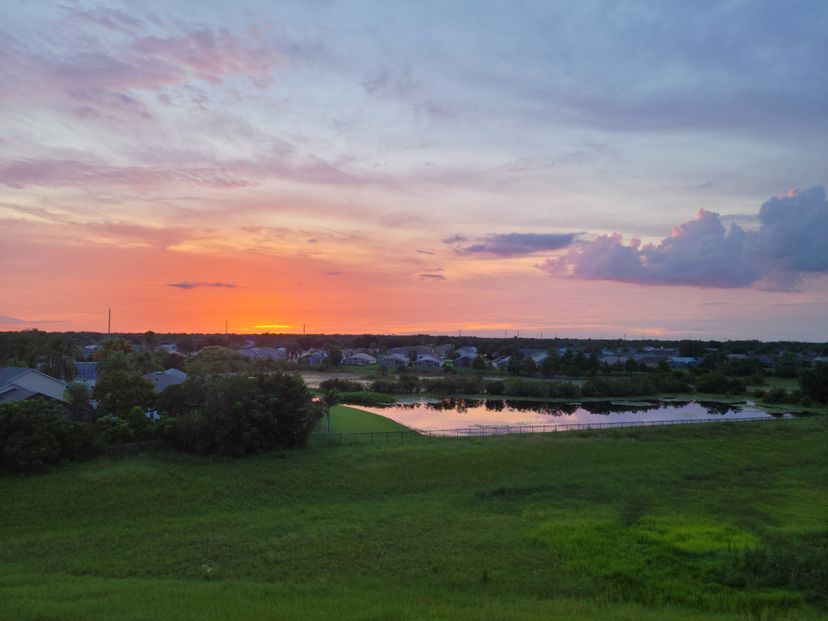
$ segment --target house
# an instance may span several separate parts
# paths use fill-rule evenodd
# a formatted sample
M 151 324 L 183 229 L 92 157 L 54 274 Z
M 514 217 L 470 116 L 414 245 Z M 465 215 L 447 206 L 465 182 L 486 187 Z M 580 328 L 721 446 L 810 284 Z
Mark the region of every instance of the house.
M 0 403 L 19 401 L 40 396 L 63 402 L 67 383 L 63 381 L 50 376 L 36 369 L 20 367 L 2 367 L 0 371 Z
M 457 368 L 471 368 L 475 359 L 477 358 L 477 355 L 469 355 L 465 354 L 458 357 L 453 360 L 453 366 Z
M 177 349 L 177 345 L 174 343 L 162 343 L 157 347 L 161 350 L 169 354 L 175 354 L 179 353 Z
M 679 369 L 683 369 L 692 368 L 696 366 L 698 362 L 696 358 L 694 357 L 673 356 L 668 359 L 668 363 L 672 368 Z
M 400 354 L 387 354 L 379 358 L 378 362 L 381 367 L 392 367 L 394 368 L 407 366 L 409 360 L 407 357 Z
M 498 369 L 503 369 L 507 368 L 511 359 L 511 356 L 507 355 L 498 358 L 493 361 L 493 366 Z
M 91 361 L 93 362 L 80 361 L 82 362 L 74 362 L 74 367 L 75 373 L 73 381 L 76 382 L 85 384 L 90 387 L 94 387 L 97 377 L 96 373 L 97 367 L 97 362 Z
M 412 345 L 410 346 L 406 346 L 389 348 L 387 352 L 390 355 L 400 355 L 406 357 L 413 355 L 417 356 L 424 355 L 433 355 L 433 350 L 430 346 L 424 345 Z
M 464 346 L 457 348 L 456 352 L 462 356 L 469 355 L 473 357 L 477 355 L 478 351 L 477 347 L 473 346 Z
M 446 356 L 454 350 L 454 346 L 451 344 L 445 344 L 434 347 L 435 355 L 440 358 L 444 358 Z
M 439 369 L 441 365 L 440 361 L 436 358 L 432 356 L 428 355 L 419 355 L 414 364 L 415 367 L 421 369 Z
M 288 359 L 287 350 L 284 348 L 262 347 L 250 347 L 239 350 L 239 353 L 246 358 L 256 360 L 265 360 L 284 361 Z
M 342 359 L 340 364 L 345 365 L 350 365 L 361 366 L 375 364 L 378 360 L 370 354 L 358 352 Z
M 161 372 L 151 372 L 144 375 L 144 378 L 152 383 L 155 394 L 160 393 L 168 387 L 184 383 L 187 379 L 188 375 L 184 372 L 177 369 L 168 369 Z
M 300 356 L 299 361 L 301 364 L 316 365 L 321 365 L 326 361 L 327 357 L 327 352 L 323 350 L 314 350 L 304 354 Z

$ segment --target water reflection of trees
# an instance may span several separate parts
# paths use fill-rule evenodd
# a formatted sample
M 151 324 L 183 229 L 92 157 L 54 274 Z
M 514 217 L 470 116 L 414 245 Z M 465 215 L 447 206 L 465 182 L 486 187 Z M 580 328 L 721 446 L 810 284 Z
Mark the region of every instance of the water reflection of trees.
M 723 415 L 730 413 L 737 413 L 742 411 L 741 405 L 729 403 L 704 401 L 701 401 L 697 403 L 702 407 L 706 409 L 707 413 Z
M 578 403 L 567 403 L 524 400 L 480 399 L 469 399 L 453 397 L 431 402 L 420 402 L 400 403 L 395 406 L 404 409 L 425 409 L 439 411 L 454 411 L 462 413 L 472 410 L 484 409 L 490 412 L 500 412 L 506 410 L 521 412 L 530 412 L 552 416 L 568 416 L 574 414 L 580 409 L 592 414 L 603 415 L 646 412 L 654 410 L 666 410 L 681 409 L 696 402 L 710 414 L 722 415 L 742 411 L 741 406 L 734 404 L 715 402 L 671 401 L 661 401 L 629 403 L 605 401 L 597 401 Z

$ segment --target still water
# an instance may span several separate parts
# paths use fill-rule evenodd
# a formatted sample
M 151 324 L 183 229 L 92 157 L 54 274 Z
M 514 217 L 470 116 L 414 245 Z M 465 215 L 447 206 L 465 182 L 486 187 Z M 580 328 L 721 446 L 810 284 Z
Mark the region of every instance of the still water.
M 748 402 L 740 404 L 688 401 L 620 402 L 596 402 L 575 404 L 512 400 L 471 400 L 459 398 L 448 398 L 440 401 L 401 403 L 386 407 L 352 406 L 357 408 L 384 416 L 414 429 L 431 431 L 486 427 L 546 425 L 565 425 L 595 423 L 628 423 L 658 421 L 687 421 L 717 419 L 765 418 L 782 417 L 782 414 L 772 414 Z

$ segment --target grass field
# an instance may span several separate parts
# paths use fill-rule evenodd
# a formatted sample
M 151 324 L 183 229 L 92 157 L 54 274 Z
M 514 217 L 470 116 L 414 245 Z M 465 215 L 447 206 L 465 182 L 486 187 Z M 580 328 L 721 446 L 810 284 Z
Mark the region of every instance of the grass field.
M 336 405 L 331 410 L 331 432 L 375 432 L 398 431 L 409 431 L 409 428 L 388 418 L 358 409 L 346 406 Z M 321 423 L 321 431 L 326 430 L 326 423 L 324 418 Z
M 824 579 L 828 573 L 828 456 L 828 417 L 787 421 L 576 432 L 539 436 L 497 437 L 290 451 L 236 460 L 207 461 L 166 454 L 143 455 L 76 464 L 36 477 L 0 477 L 0 620 L 93 620 L 358 619 L 385 620 L 452 619 L 525 620 L 828 619 Z M 334 425 L 367 425 L 346 407 L 334 410 Z

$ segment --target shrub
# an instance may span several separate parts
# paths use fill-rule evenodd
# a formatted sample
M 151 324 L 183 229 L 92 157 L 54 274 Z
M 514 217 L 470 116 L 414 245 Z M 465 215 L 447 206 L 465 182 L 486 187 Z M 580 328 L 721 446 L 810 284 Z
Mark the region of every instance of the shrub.
M 391 395 L 365 391 L 357 391 L 353 392 L 343 392 L 339 393 L 339 399 L 341 403 L 345 404 L 371 406 L 381 406 L 396 403 L 396 401 Z
M 193 380 L 189 390 L 196 396 L 197 408 L 173 419 L 164 426 L 164 441 L 169 446 L 192 453 L 235 457 L 278 448 L 304 446 L 322 416 L 322 409 L 311 402 L 310 394 L 301 378 L 296 374 L 274 373 L 253 377 L 240 375 Z
M 784 403 L 789 401 L 790 397 L 786 391 L 782 388 L 773 388 L 766 392 L 764 399 L 765 403 Z
M 722 375 L 715 373 L 708 373 L 698 377 L 695 382 L 696 388 L 698 392 L 707 393 L 718 393 L 725 394 L 729 392 L 731 387 L 731 383 L 730 380 Z
M 822 363 L 818 363 L 813 367 L 802 372 L 799 379 L 801 390 L 803 394 L 813 400 L 824 404 L 828 403 L 828 364 Z
M 364 390 L 364 386 L 362 383 L 350 380 L 339 378 L 331 378 L 321 382 L 319 386 L 320 390 L 324 391 L 331 390 L 336 390 L 343 393 L 354 392 L 360 392 Z
M 48 467 L 69 460 L 80 460 L 90 458 L 98 452 L 100 447 L 95 434 L 90 426 L 82 423 L 69 422 L 59 404 L 40 399 L 34 399 L 0 405 L 0 470 L 27 473 L 39 472 Z

